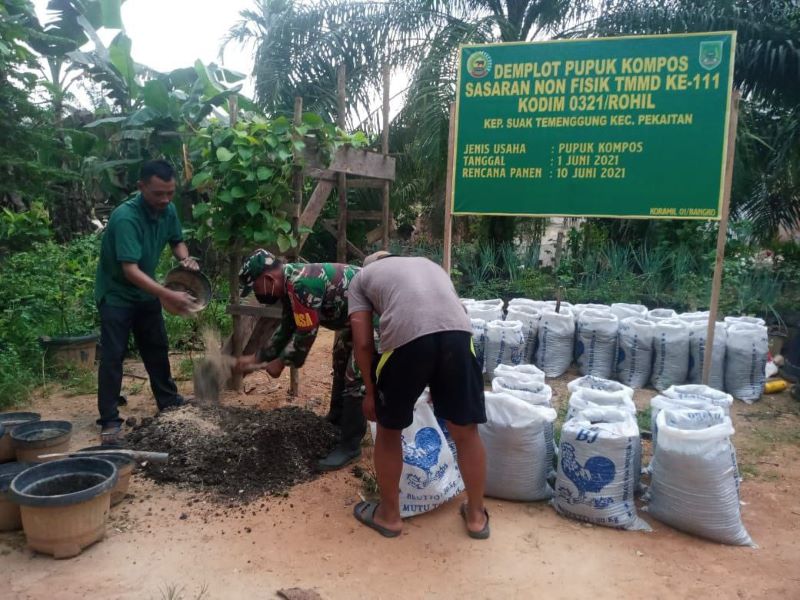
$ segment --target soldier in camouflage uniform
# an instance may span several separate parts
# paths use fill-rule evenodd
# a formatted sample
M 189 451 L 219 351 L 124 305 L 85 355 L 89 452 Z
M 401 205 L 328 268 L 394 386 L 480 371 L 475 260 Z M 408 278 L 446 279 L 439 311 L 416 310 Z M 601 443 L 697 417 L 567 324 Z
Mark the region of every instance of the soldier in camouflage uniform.
M 239 277 L 243 297 L 252 290 L 260 304 L 272 304 L 281 300 L 283 310 L 281 323 L 265 347 L 254 355 L 241 357 L 238 362 L 239 370 L 246 370 L 261 364 L 272 377 L 278 377 L 286 366 L 299 368 L 303 365 L 321 326 L 336 331 L 333 352 L 333 379 L 328 420 L 341 429 L 341 441 L 331 454 L 318 462 L 319 469 L 332 470 L 340 468 L 358 459 L 361 454 L 360 443 L 366 429 L 366 421 L 362 411 L 362 402 L 364 391 L 360 373 L 354 362 L 352 348 L 352 336 L 349 324 L 346 291 L 360 267 L 334 263 L 283 263 L 268 251 L 259 249 L 244 261 Z

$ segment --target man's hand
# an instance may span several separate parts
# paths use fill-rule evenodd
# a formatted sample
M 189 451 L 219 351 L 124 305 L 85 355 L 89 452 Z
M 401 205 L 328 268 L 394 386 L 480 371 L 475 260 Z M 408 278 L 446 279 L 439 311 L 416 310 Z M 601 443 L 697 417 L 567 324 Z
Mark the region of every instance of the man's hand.
M 377 421 L 375 406 L 375 398 L 373 393 L 367 392 L 365 395 L 363 402 L 362 407 L 363 412 L 367 420 L 375 422 Z
M 199 264 L 195 258 L 190 256 L 180 260 L 179 264 L 183 267 L 190 270 L 195 271 L 199 271 Z
M 172 314 L 184 316 L 193 312 L 197 309 L 196 299 L 186 292 L 170 290 L 165 287 L 159 298 L 164 309 Z
M 257 354 L 252 354 L 238 357 L 232 367 L 232 371 L 244 374 L 251 373 L 255 371 L 266 367 L 268 363 L 258 362 Z
M 285 366 L 281 359 L 278 358 L 266 364 L 265 369 L 270 376 L 274 378 L 278 378 L 281 374 Z

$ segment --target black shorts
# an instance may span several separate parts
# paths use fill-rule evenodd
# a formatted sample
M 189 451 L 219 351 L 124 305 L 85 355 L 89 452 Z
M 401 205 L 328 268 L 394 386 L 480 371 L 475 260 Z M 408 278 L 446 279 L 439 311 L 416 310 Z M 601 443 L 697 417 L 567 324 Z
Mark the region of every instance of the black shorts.
M 382 356 L 378 368 L 376 408 L 377 422 L 385 428 L 400 430 L 411 425 L 413 418 L 413 408 L 426 386 L 430 387 L 435 416 L 461 426 L 486 422 L 484 390 L 482 369 L 473 351 L 471 333 L 460 331 L 445 331 L 422 336 Z

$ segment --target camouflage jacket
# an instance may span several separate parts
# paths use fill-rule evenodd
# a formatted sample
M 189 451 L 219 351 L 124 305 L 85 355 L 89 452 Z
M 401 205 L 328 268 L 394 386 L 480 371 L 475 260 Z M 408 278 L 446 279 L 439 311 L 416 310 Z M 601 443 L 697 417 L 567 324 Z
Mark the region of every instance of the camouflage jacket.
M 320 326 L 333 330 L 339 330 L 348 327 L 348 309 L 346 292 L 351 281 L 360 269 L 356 266 L 334 263 L 290 263 L 283 267 L 285 282 L 285 294 L 282 300 L 283 310 L 281 323 L 266 346 L 259 351 L 259 361 L 266 362 L 280 358 L 285 365 L 296 367 L 302 366 L 314 342 Z

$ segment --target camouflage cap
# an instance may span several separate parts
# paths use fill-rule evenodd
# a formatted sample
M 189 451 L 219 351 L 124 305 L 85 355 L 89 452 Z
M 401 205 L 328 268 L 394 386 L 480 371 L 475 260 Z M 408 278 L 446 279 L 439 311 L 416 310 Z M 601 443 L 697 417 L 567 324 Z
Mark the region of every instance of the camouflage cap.
M 243 297 L 247 295 L 252 291 L 254 283 L 258 277 L 275 264 L 280 262 L 278 258 L 268 251 L 264 249 L 257 249 L 253 254 L 243 260 L 242 266 L 239 273 L 240 291 L 240 295 Z

